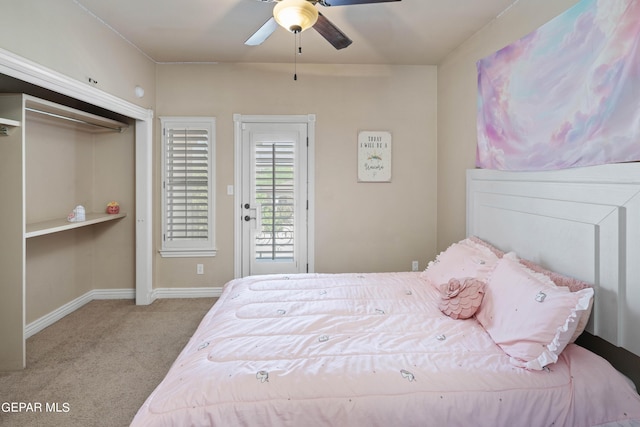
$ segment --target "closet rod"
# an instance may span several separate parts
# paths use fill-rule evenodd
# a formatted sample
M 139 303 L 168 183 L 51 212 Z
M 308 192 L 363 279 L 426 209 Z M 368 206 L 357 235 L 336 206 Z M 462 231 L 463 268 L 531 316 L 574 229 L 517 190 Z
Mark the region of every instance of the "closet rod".
M 122 133 L 128 126 L 123 124 L 123 126 L 110 126 L 108 125 L 95 123 L 79 119 L 58 114 L 50 112 L 44 111 L 29 107 L 25 107 L 25 110 L 36 113 L 46 115 L 52 117 L 74 122 L 77 123 L 84 124 L 92 126 L 110 130 Z

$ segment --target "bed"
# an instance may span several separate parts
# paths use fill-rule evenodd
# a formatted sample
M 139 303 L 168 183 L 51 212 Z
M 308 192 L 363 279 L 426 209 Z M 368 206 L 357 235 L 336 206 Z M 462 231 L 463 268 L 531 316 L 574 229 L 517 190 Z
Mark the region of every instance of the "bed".
M 593 269 L 594 258 L 585 262 L 575 241 L 586 232 L 584 226 L 553 234 L 541 243 L 531 236 L 525 245 L 521 219 L 505 221 L 499 212 L 526 212 L 524 221 L 552 221 L 553 215 L 532 214 L 547 197 L 536 191 L 526 204 L 508 204 L 497 195 L 522 198 L 511 175 L 484 175 L 475 171 L 469 175 L 467 238 L 448 247 L 422 272 L 272 275 L 235 279 L 225 285 L 222 295 L 206 316 L 165 377 L 137 413 L 132 426 L 384 426 L 398 424 L 405 426 L 521 425 L 538 426 L 640 426 L 640 399 L 632 383 L 601 357 L 573 343 L 584 328 L 634 350 L 636 337 L 624 323 L 636 313 L 627 308 L 613 316 L 605 312 L 612 299 L 599 303 L 598 299 L 604 290 L 613 288 L 605 254 Z M 616 269 L 626 269 L 622 289 L 629 296 L 636 278 L 628 272 L 626 259 L 635 249 L 626 237 L 616 253 Z M 587 251 L 611 245 L 608 226 L 600 221 Z M 559 253 L 553 261 L 564 270 L 549 270 L 537 255 Z M 616 215 L 625 227 L 614 227 L 618 236 L 636 230 L 626 222 L 630 215 Z M 572 269 L 587 276 L 595 272 L 594 282 L 566 273 Z M 622 203 L 627 212 L 637 208 L 633 196 Z M 625 307 L 618 291 L 613 301 Z M 575 253 L 550 248 L 569 246 Z M 535 227 L 523 227 L 536 236 L 539 232 Z M 574 257 L 584 264 L 581 269 L 573 264 Z M 527 179 L 524 194 L 532 193 Z M 625 181 L 624 192 L 632 188 Z

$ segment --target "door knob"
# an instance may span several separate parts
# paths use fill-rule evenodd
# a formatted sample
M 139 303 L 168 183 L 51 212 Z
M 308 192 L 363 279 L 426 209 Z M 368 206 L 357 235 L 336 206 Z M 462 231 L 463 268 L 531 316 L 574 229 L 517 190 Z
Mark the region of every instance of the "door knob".
M 248 215 L 240 216 L 246 222 L 250 222 L 251 220 L 255 220 L 255 230 L 259 235 L 262 231 L 261 218 L 262 214 L 261 209 L 261 204 L 256 202 L 255 207 L 251 207 L 250 203 L 246 203 L 241 206 L 250 211 Z

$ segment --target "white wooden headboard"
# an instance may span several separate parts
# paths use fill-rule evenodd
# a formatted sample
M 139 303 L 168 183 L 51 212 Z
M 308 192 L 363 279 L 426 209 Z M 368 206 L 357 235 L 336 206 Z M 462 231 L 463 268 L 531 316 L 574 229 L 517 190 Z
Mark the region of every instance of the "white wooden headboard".
M 609 342 L 640 356 L 640 163 L 626 163 L 556 171 L 534 172 L 510 172 L 476 169 L 467 171 L 467 236 L 475 235 L 505 251 L 515 251 L 520 257 L 529 259 L 550 269 L 594 284 L 595 292 L 594 308 L 587 330 Z

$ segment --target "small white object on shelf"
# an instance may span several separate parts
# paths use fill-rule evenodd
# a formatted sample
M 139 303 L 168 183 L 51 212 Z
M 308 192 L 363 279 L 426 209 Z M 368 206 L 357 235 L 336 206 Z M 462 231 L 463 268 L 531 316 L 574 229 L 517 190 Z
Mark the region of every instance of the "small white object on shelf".
M 82 222 L 86 220 L 86 216 L 85 209 L 82 205 L 77 205 L 73 210 L 67 217 L 67 221 L 70 222 Z

